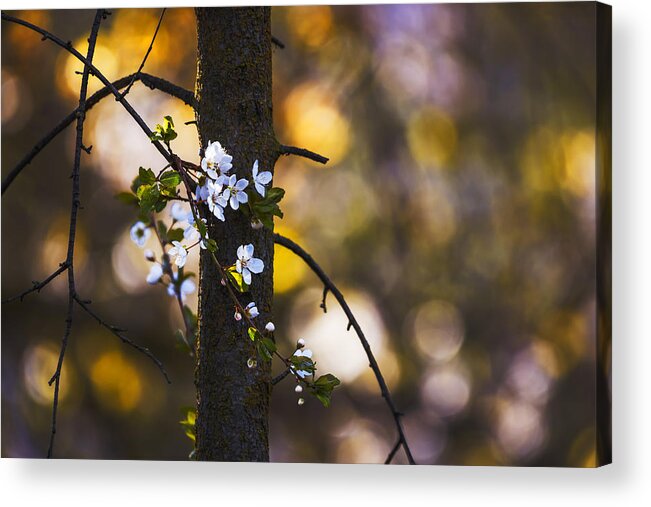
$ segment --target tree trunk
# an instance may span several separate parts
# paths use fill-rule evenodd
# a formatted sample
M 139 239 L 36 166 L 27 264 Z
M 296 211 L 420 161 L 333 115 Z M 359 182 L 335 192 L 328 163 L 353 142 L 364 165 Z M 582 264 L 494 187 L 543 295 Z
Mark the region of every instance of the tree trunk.
M 241 178 L 249 178 L 254 160 L 259 159 L 260 170 L 272 171 L 278 152 L 272 124 L 272 91 L 270 7 L 257 8 L 197 8 L 198 50 L 198 65 L 196 91 L 198 101 L 197 120 L 201 146 L 205 147 L 209 141 L 219 141 L 233 157 L 233 171 Z M 268 418 L 270 391 L 270 364 L 257 357 L 257 367 L 251 368 L 247 365 L 248 358 L 256 358 L 255 344 L 248 338 L 246 322 L 234 320 L 234 306 L 207 251 L 202 251 L 200 260 L 199 335 L 195 380 L 197 391 L 196 453 L 198 460 L 231 461 L 269 461 Z M 208 228 L 210 237 L 215 239 L 218 245 L 217 258 L 224 267 L 235 264 L 237 247 L 252 243 L 255 249 L 254 256 L 263 260 L 265 267 L 261 275 L 254 275 L 250 292 L 239 296 L 241 305 L 256 301 L 260 314 L 256 321 L 261 329 L 271 319 L 273 287 L 273 236 L 267 229 L 254 230 L 243 212 L 226 209 L 226 223 L 211 219 Z

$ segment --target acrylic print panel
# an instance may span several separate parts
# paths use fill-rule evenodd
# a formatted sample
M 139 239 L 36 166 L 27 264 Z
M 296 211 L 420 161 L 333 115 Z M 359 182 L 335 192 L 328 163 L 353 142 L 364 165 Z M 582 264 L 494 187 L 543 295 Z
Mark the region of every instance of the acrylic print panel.
M 4 11 L 2 15 L 2 457 L 484 465 L 592 467 L 610 462 L 610 7 L 591 2 L 571 3 L 389 5 L 231 8 Z

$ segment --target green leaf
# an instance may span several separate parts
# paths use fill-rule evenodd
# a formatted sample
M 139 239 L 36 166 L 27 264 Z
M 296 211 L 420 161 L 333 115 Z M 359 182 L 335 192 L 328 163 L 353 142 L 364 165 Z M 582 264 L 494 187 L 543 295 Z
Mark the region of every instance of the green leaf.
M 156 185 L 143 185 L 138 188 L 138 195 L 140 207 L 143 212 L 150 212 L 156 208 L 160 197 L 160 193 Z
M 295 371 L 301 370 L 305 371 L 309 374 L 313 374 L 316 370 L 316 363 L 310 358 L 303 356 L 298 356 L 292 355 L 289 359 Z
M 276 350 L 276 345 L 271 339 L 263 337 L 255 341 L 257 350 L 259 355 L 264 359 L 268 361 L 272 359 L 273 354 Z
M 162 141 L 168 143 L 176 138 L 177 134 L 174 129 L 174 124 L 171 116 L 165 116 L 162 124 L 157 124 L 150 138 L 153 141 Z
M 209 238 L 206 242 L 206 246 L 209 251 L 214 253 L 215 252 L 217 251 L 217 244 L 215 241 L 215 240 Z
M 284 215 L 278 204 L 281 201 L 285 194 L 285 190 L 279 187 L 275 187 L 268 190 L 266 195 L 264 198 L 260 197 L 257 193 L 252 191 L 249 195 L 250 199 L 250 207 L 253 214 L 256 217 L 262 222 L 264 226 L 273 231 L 273 217 L 276 216 L 282 218 Z
M 181 351 L 189 354 L 192 351 L 185 337 L 184 333 L 181 329 L 177 329 L 174 335 L 175 337 L 175 347 Z
M 180 228 L 170 228 L 167 232 L 167 237 L 170 242 L 173 241 L 179 241 L 179 242 L 183 239 L 184 235 L 184 230 Z
M 181 182 L 181 175 L 177 171 L 173 170 L 168 170 L 161 174 L 159 180 L 161 184 L 169 189 L 175 189 Z
M 262 339 L 262 335 L 260 333 L 257 329 L 253 327 L 249 327 L 247 331 L 249 336 L 251 340 L 255 342 L 257 340 Z
M 309 385 L 309 388 L 312 393 L 326 408 L 330 406 L 332 392 L 336 386 L 340 385 L 340 380 L 335 376 L 331 374 L 325 374 L 317 379 L 313 384 Z
M 249 291 L 249 285 L 245 283 L 241 274 L 237 272 L 234 266 L 230 266 L 230 267 L 226 269 L 226 273 L 229 280 L 232 284 L 238 291 L 243 293 Z
M 116 199 L 125 204 L 130 205 L 138 205 L 138 199 L 136 195 L 135 195 L 131 192 L 120 192 L 115 195 Z
M 196 441 L 195 424 L 196 426 L 196 409 L 193 407 L 182 407 L 181 410 L 184 417 L 183 419 L 179 421 L 179 422 L 184 429 L 186 435 L 194 442 Z

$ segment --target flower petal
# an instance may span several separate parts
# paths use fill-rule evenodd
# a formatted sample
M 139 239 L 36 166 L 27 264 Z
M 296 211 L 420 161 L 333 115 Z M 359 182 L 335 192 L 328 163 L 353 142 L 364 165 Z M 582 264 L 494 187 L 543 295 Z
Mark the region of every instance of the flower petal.
M 250 271 L 246 268 L 244 268 L 243 272 L 242 270 L 243 281 L 248 285 L 252 284 L 251 283 L 251 275 Z
M 247 266 L 251 272 L 257 274 L 261 273 L 264 269 L 264 264 L 262 260 L 257 258 L 252 258 L 247 262 Z
M 246 258 L 247 260 L 251 258 L 253 256 L 254 250 L 254 246 L 251 244 L 247 244 L 244 248 L 244 250 L 246 254 Z
M 265 172 L 260 173 L 257 178 L 257 182 L 264 184 L 268 184 L 271 181 L 272 177 L 272 173 L 268 171 L 263 171 Z

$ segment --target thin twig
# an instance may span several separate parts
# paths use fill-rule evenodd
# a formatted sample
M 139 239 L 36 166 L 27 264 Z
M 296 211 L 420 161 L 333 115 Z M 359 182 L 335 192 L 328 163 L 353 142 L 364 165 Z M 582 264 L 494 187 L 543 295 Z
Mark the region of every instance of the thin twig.
M 277 384 L 289 375 L 291 372 L 290 368 L 286 368 L 285 370 L 272 379 L 272 385 L 276 385 Z
M 1 17 L 3 20 L 15 23 L 30 29 L 42 35 L 43 39 L 50 40 L 73 55 L 80 61 L 90 68 L 90 72 L 104 84 L 122 105 L 146 134 L 149 139 L 153 133 L 141 116 L 136 112 L 126 98 L 122 97 L 120 93 L 106 77 L 86 58 L 74 48 L 70 42 L 66 42 L 50 32 L 40 27 L 28 22 L 2 12 Z M 162 156 L 169 162 L 171 162 L 171 155 L 167 149 L 158 141 L 151 141 Z
M 158 90 L 181 100 L 187 105 L 196 109 L 197 102 L 193 92 L 156 76 L 140 72 L 125 76 L 111 83 L 118 91 L 130 83 L 139 81 L 149 89 Z M 22 171 L 40 152 L 76 119 L 78 110 L 76 109 L 64 118 L 37 143 L 16 165 L 2 181 L 1 194 L 5 192 L 14 180 Z M 85 111 L 90 110 L 103 99 L 112 94 L 111 88 L 104 86 L 86 100 Z
M 121 330 L 106 322 L 88 306 L 87 302 L 80 299 L 78 295 L 75 295 L 74 299 L 80 307 L 84 310 L 100 324 L 121 340 L 125 344 L 130 346 L 142 353 L 152 360 L 161 372 L 168 384 L 172 383 L 162 363 L 149 349 L 134 342 L 123 334 Z
M 285 45 L 281 40 L 274 36 L 272 36 L 271 39 L 272 43 L 281 49 L 285 49 Z
M 329 160 L 328 158 L 316 153 L 309 150 L 292 146 L 280 145 L 279 150 L 279 155 L 295 155 L 303 157 L 325 165 Z
M 80 88 L 77 118 L 77 130 L 76 143 L 72 176 L 72 197 L 67 255 L 65 263 L 67 267 L 68 279 L 68 306 L 65 330 L 60 349 L 56 370 L 49 382 L 50 386 L 54 381 L 54 389 L 50 438 L 47 457 L 52 458 L 55 437 L 61 373 L 68 341 L 72 327 L 74 299 L 76 295 L 74 272 L 74 251 L 76 232 L 77 215 L 80 204 L 80 166 L 83 141 L 83 128 L 85 117 L 85 107 L 88 81 L 90 73 L 90 63 L 93 59 L 96 42 L 100 24 L 105 14 L 104 9 L 98 9 L 92 26 L 90 36 L 88 40 L 87 63 L 84 67 Z
M 370 366 L 374 373 L 382 395 L 386 402 L 392 414 L 398 434 L 398 438 L 405 451 L 410 464 L 415 464 L 411 451 L 403 430 L 401 419 L 402 414 L 396 409 L 389 390 L 374 355 L 366 338 L 359 324 L 345 300 L 343 295 L 326 274 L 317 262 L 301 247 L 291 240 L 276 233 L 274 236 L 274 242 L 286 248 L 301 258 L 313 271 L 336 299 L 349 320 L 349 325 L 354 328 L 368 358 Z
M 394 446 L 391 450 L 386 459 L 384 464 L 390 464 L 393 458 L 400 447 L 402 443 L 401 439 L 399 438 L 398 438 Z
M 322 301 L 320 305 L 320 309 L 321 307 L 326 314 L 327 312 L 327 308 L 326 301 L 329 290 L 329 288 L 325 285 L 324 285 L 322 297 Z
M 20 294 L 6 299 L 2 301 L 2 304 L 9 303 L 18 300 L 23 301 L 24 297 L 33 292 L 39 292 L 47 285 L 56 278 L 68 268 L 68 264 L 65 261 L 60 264 L 60 267 L 45 279 L 41 282 L 34 281 L 33 286 L 29 289 Z
M 125 97 L 129 92 L 132 86 L 135 81 L 135 75 L 141 72 L 151 52 L 163 19 L 164 15 L 166 11 L 166 8 L 163 8 L 158 21 L 156 28 L 149 46 L 139 67 L 131 81 L 123 92 L 121 97 Z

